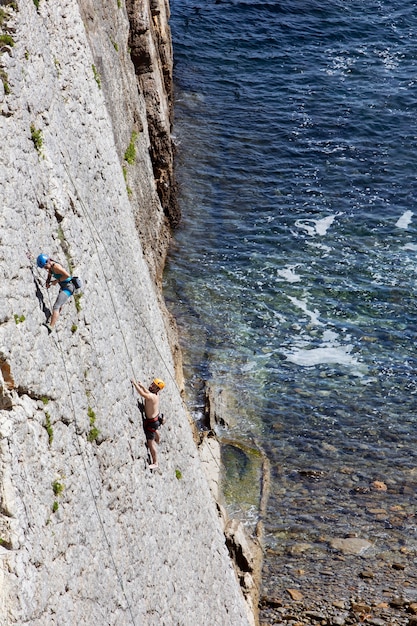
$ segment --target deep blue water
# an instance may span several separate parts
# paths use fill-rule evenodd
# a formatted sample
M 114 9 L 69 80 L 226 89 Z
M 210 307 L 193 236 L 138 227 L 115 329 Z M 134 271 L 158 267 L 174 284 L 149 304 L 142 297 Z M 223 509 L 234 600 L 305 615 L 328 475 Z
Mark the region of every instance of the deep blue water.
M 296 1 L 171 0 L 176 90 L 174 136 L 178 146 L 177 169 L 183 218 L 172 248 L 165 277 L 165 295 L 179 323 L 190 409 L 198 420 L 202 409 L 202 379 L 216 389 L 227 389 L 233 409 L 232 437 L 260 441 L 271 461 L 273 481 L 266 522 L 266 543 L 276 549 L 302 534 L 314 543 L 323 531 L 323 506 L 330 517 L 334 533 L 357 532 L 362 536 L 377 536 L 380 549 L 406 542 L 417 547 L 415 518 L 390 531 L 389 513 L 383 529 L 352 493 L 365 492 L 374 480 L 384 481 L 388 489 L 380 506 L 400 506 L 407 521 L 416 511 L 417 462 L 416 433 L 417 312 L 415 297 L 417 278 L 416 150 L 417 126 L 417 3 L 407 0 Z M 310 498 L 297 482 L 301 469 L 323 470 L 326 476 Z M 238 494 L 230 510 L 243 518 L 255 515 L 253 506 Z M 298 520 L 300 506 L 309 517 L 308 532 Z

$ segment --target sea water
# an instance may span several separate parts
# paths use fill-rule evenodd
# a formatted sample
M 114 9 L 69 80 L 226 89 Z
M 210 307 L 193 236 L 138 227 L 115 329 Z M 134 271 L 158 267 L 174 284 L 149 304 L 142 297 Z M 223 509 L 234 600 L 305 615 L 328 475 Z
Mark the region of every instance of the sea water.
M 245 442 L 257 441 L 271 461 L 272 484 L 265 520 L 265 542 L 277 560 L 301 540 L 315 547 L 323 545 L 323 533 L 333 536 L 357 535 L 371 540 L 376 551 L 399 550 L 405 545 L 416 553 L 417 421 L 416 409 L 417 271 L 416 147 L 417 131 L 417 5 L 409 0 L 307 0 L 171 0 L 175 71 L 175 139 L 182 222 L 175 236 L 165 276 L 165 295 L 179 326 L 190 410 L 198 421 L 203 411 L 203 380 L 216 392 L 227 393 L 232 416 L 226 435 Z M 245 457 L 225 446 L 225 487 L 231 513 L 250 523 L 257 516 L 257 500 L 238 484 L 245 476 Z

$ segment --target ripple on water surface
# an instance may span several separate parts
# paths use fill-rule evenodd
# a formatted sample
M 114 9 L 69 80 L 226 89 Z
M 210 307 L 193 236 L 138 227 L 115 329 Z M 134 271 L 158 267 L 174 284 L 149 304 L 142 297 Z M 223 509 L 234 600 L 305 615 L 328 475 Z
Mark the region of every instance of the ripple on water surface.
M 416 112 L 416 60 L 414 48 L 417 24 L 414 2 L 375 1 L 285 2 L 171 0 L 176 84 L 175 136 L 178 143 L 178 172 L 183 220 L 170 255 L 165 280 L 165 295 L 179 323 L 191 411 L 198 417 L 203 404 L 201 379 L 209 379 L 211 387 L 233 392 L 234 426 L 221 434 L 239 442 L 260 442 L 271 461 L 272 485 L 266 520 L 265 588 L 270 592 L 294 581 L 296 565 L 313 576 L 326 561 L 341 558 L 330 539 L 355 534 L 373 543 L 365 558 L 390 561 L 395 558 L 413 559 L 417 549 L 415 520 L 416 468 L 416 365 L 417 316 L 414 298 L 417 278 L 415 194 Z M 223 456 L 226 468 L 226 490 L 232 512 L 253 522 L 253 494 L 243 503 L 248 477 L 258 476 L 243 450 L 227 447 Z

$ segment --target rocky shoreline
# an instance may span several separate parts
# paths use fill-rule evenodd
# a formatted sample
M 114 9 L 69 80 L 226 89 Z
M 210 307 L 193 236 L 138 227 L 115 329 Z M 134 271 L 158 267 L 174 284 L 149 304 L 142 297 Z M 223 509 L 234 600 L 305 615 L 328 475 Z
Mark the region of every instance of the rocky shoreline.
M 273 625 L 280 626 L 352 626 L 364 623 L 376 626 L 417 626 L 417 573 L 415 569 L 415 553 L 412 547 L 388 541 L 388 549 L 382 550 L 377 537 L 372 535 L 372 528 L 368 529 L 371 540 L 354 532 L 341 536 L 332 534 L 332 525 L 330 521 L 322 528 L 323 536 L 308 539 L 309 520 L 305 520 L 305 540 L 300 539 L 291 544 L 283 541 L 277 550 L 266 544 L 263 520 L 269 498 L 270 468 L 267 456 L 262 450 L 262 480 L 259 486 L 259 521 L 253 532 L 235 519 L 228 519 L 221 490 L 221 445 L 241 445 L 215 435 L 219 425 L 227 430 L 228 418 L 227 404 L 221 394 L 214 395 L 208 382 L 206 388 L 206 413 L 205 430 L 199 432 L 199 451 L 209 482 L 212 494 L 218 505 L 228 547 L 246 600 L 253 613 L 255 623 L 261 626 Z M 359 490 L 359 495 L 375 498 L 374 507 L 368 510 L 382 523 L 389 519 L 398 526 L 402 518 L 408 521 L 409 515 L 400 505 L 386 502 L 387 485 L 382 481 L 374 481 L 368 488 Z M 305 481 L 317 483 L 324 477 L 315 470 L 299 472 Z
M 317 529 L 317 520 L 301 512 L 298 518 L 300 524 L 274 545 L 266 546 L 263 573 L 264 582 L 260 606 L 260 624 L 276 624 L 342 626 L 363 623 L 375 625 L 412 626 L 416 623 L 417 597 L 417 575 L 415 569 L 415 548 L 410 542 L 406 543 L 401 533 L 404 527 L 414 523 L 415 514 L 411 512 L 396 499 L 393 486 L 378 480 L 365 487 L 356 487 L 349 495 L 357 498 L 356 531 L 341 532 L 343 512 L 336 518 L 326 514 L 325 507 L 321 516 L 321 527 Z M 320 502 L 319 482 L 326 479 L 319 472 L 303 470 L 301 479 L 311 487 L 310 497 Z M 351 526 L 355 513 L 349 510 L 346 514 Z M 268 527 L 269 540 L 278 530 Z
M 195 424 L 193 424 L 195 440 L 199 450 L 200 458 L 208 480 L 211 493 L 216 503 L 226 542 L 244 598 L 248 608 L 248 615 L 252 624 L 258 626 L 259 620 L 260 592 L 262 581 L 263 547 L 264 528 L 262 520 L 266 509 L 270 482 L 270 468 L 268 458 L 262 449 L 258 447 L 260 462 L 258 522 L 253 529 L 249 529 L 240 521 L 234 518 L 230 518 L 226 509 L 224 496 L 221 485 L 222 480 L 221 471 L 221 448 L 226 442 L 217 436 L 216 431 L 219 424 L 225 426 L 228 422 L 228 403 L 224 402 L 222 392 L 214 393 L 210 386 L 206 381 L 205 391 L 206 401 L 204 425 L 202 430 L 198 430 Z M 233 442 L 227 441 L 228 445 L 234 445 L 239 446 L 239 442 Z
M 278 592 L 274 596 L 273 583 L 268 585 L 267 593 L 262 595 L 260 605 L 260 624 L 265 626 L 270 624 L 296 626 L 307 626 L 320 624 L 322 626 L 350 626 L 363 623 L 375 626 L 415 626 L 417 622 L 417 575 L 412 565 L 397 561 L 391 563 L 384 559 L 369 558 L 359 553 L 359 546 L 364 543 L 358 537 L 345 538 L 344 544 L 328 556 L 328 560 L 316 563 L 316 567 L 307 572 L 303 560 L 299 558 L 289 560 L 282 574 Z

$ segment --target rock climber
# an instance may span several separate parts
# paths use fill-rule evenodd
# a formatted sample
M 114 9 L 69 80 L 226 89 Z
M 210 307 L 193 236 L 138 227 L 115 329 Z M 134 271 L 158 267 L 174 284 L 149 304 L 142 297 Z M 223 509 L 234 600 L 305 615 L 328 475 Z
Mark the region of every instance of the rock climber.
M 139 394 L 144 400 L 144 411 L 145 415 L 143 419 L 143 424 L 148 448 L 151 454 L 152 462 L 148 468 L 153 469 L 158 468 L 157 451 L 156 444 L 160 443 L 160 437 L 158 430 L 165 422 L 165 418 L 159 412 L 159 400 L 158 393 L 165 387 L 165 383 L 161 379 L 155 378 L 152 382 L 148 389 L 139 381 L 131 380 L 132 384 Z
M 37 267 L 48 270 L 48 276 L 46 280 L 46 288 L 49 289 L 51 285 L 59 284 L 60 290 L 56 300 L 54 304 L 51 319 L 44 323 L 44 324 L 48 330 L 49 335 L 53 330 L 61 311 L 62 307 L 68 299 L 75 291 L 75 287 L 72 281 L 72 276 L 57 262 L 53 260 L 46 254 L 40 254 L 37 258 Z

